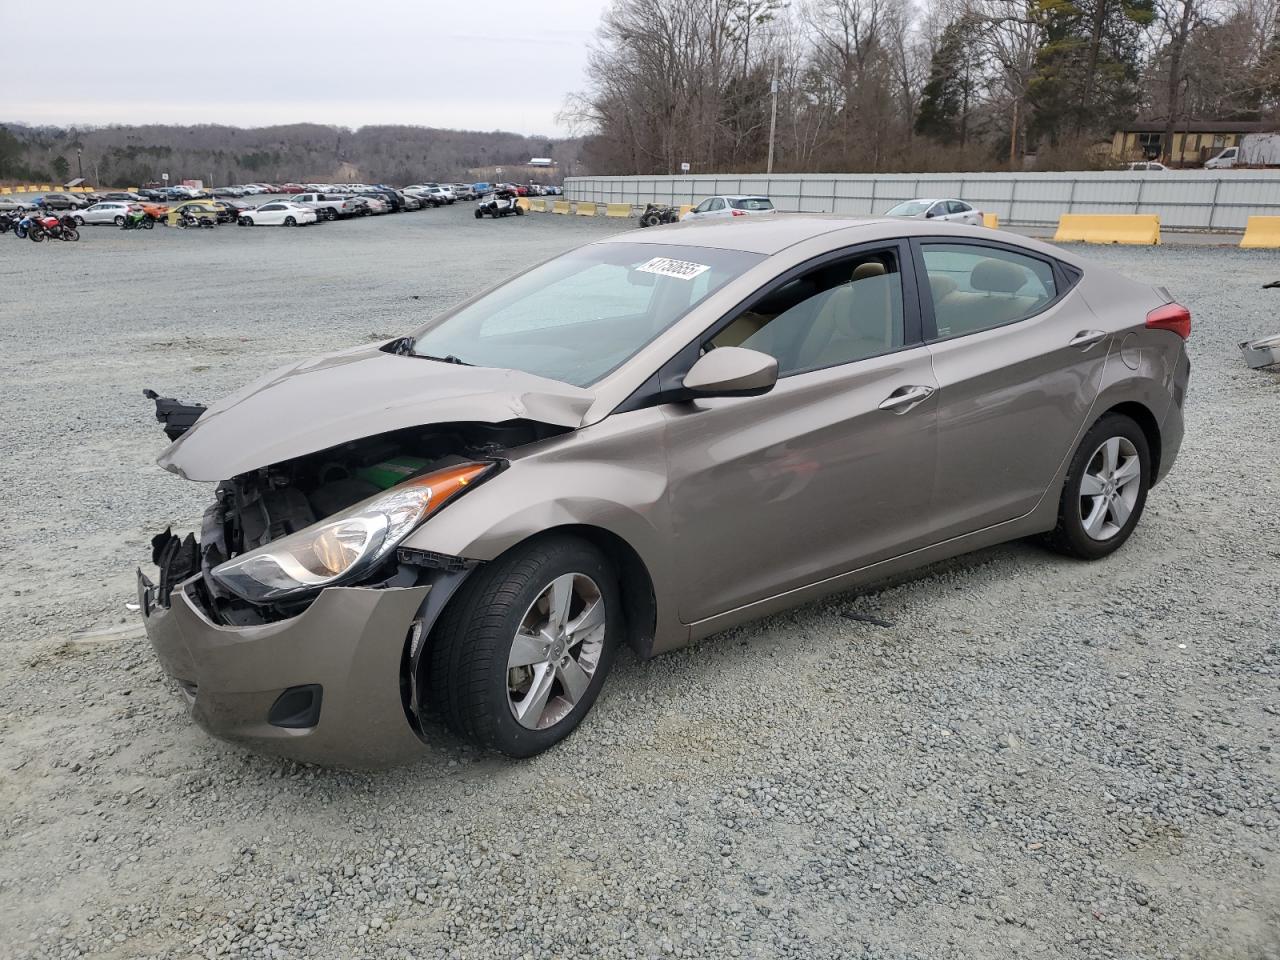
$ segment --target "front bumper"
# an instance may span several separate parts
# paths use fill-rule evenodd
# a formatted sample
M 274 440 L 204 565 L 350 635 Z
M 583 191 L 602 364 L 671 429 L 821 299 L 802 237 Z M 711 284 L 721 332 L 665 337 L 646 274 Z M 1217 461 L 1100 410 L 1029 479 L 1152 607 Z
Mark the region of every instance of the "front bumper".
M 380 589 L 353 587 L 324 589 L 303 613 L 287 620 L 246 627 L 222 626 L 211 621 L 187 594 L 199 575 L 174 588 L 168 608 L 156 604 L 151 583 L 139 570 L 138 591 L 146 631 L 165 672 L 175 679 L 189 704 L 193 718 L 211 735 L 261 751 L 316 764 L 357 767 L 383 767 L 421 756 L 426 747 L 409 723 L 400 686 L 407 635 L 432 586 Z M 267 720 L 274 704 L 287 689 L 314 684 L 321 688 L 318 722 L 305 728 L 276 726 Z

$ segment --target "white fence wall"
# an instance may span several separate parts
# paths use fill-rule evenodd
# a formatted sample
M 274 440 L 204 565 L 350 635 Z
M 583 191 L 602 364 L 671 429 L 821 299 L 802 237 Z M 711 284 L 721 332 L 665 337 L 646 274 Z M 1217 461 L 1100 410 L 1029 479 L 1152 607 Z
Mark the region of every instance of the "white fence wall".
M 914 174 L 708 175 L 641 177 L 578 177 L 565 179 L 565 196 L 571 200 L 643 204 L 652 201 L 676 204 L 695 203 L 713 194 L 758 194 L 770 196 L 778 210 L 793 212 L 830 212 L 857 215 L 881 214 L 901 200 L 917 197 L 955 197 L 998 215 L 1002 224 L 1034 226 L 1054 225 L 1062 213 L 1158 213 L 1164 229 L 1243 231 L 1248 215 L 1280 215 L 1280 171 L 1216 171 Z

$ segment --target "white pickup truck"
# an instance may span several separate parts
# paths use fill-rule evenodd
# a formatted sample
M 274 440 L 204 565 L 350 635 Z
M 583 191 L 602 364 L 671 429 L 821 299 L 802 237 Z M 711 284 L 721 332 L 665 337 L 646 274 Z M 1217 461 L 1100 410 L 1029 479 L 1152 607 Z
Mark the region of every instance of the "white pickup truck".
M 323 193 L 303 193 L 288 197 L 289 201 L 315 210 L 319 219 L 332 221 L 341 218 L 353 217 L 359 215 L 362 206 L 360 202 L 345 194 Z

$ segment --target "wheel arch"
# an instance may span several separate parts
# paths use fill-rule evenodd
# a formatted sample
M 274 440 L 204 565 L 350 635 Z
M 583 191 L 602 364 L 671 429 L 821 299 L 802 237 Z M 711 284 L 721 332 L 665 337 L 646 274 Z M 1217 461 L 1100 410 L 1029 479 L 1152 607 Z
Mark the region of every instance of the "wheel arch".
M 1142 430 L 1147 442 L 1151 460 L 1150 473 L 1152 480 L 1160 475 L 1160 468 L 1162 452 L 1161 432 L 1158 421 L 1150 409 L 1141 402 L 1130 400 L 1111 405 L 1095 419 L 1095 423 L 1110 414 L 1120 414 L 1136 422 Z

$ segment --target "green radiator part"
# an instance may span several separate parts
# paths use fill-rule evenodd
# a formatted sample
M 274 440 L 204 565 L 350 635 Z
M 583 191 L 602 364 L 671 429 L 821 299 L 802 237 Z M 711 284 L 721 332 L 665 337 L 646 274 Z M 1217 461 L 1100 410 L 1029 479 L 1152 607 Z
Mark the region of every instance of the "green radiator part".
M 356 474 L 358 478 L 371 483 L 382 489 L 386 489 L 404 481 L 423 470 L 429 462 L 424 459 L 404 456 L 391 459 L 357 470 Z

